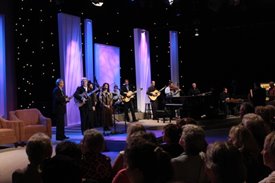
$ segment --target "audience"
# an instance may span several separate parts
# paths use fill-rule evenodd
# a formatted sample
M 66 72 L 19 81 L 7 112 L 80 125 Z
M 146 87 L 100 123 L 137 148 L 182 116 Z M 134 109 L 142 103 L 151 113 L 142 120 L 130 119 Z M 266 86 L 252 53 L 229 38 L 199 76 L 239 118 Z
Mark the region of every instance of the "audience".
M 271 132 L 273 129 L 275 111 L 275 107 L 270 105 L 264 106 L 257 106 L 254 114 L 254 106 L 250 103 L 243 103 L 240 107 L 241 124 L 231 127 L 229 134 L 228 142 L 215 142 L 208 146 L 205 137 L 205 131 L 197 123 L 193 118 L 183 118 L 178 120 L 176 124 L 169 124 L 163 127 L 162 145 L 158 143 L 155 133 L 147 132 L 144 126 L 140 124 L 133 124 L 128 126 L 125 151 L 121 151 L 118 155 L 112 167 L 110 158 L 102 154 L 104 147 L 104 137 L 97 129 L 90 129 L 85 131 L 80 145 L 69 141 L 64 141 L 58 144 L 55 149 L 56 154 L 51 159 L 52 151 L 52 146 L 50 138 L 43 133 L 36 133 L 29 140 L 26 147 L 26 151 L 29 161 L 28 166 L 24 169 L 14 171 L 12 175 L 12 183 L 56 183 L 60 182 L 73 183 L 184 183 L 264 183 L 275 182 L 275 137 L 275 132 Z
M 12 175 L 12 182 L 15 183 L 42 183 L 42 178 L 41 174 L 42 170 L 41 168 L 43 165 L 44 160 L 48 159 L 51 157 L 52 153 L 52 146 L 50 138 L 45 134 L 43 133 L 36 133 L 30 137 L 27 143 L 26 149 L 26 153 L 28 157 L 29 162 L 30 162 L 26 168 L 21 170 L 15 170 Z

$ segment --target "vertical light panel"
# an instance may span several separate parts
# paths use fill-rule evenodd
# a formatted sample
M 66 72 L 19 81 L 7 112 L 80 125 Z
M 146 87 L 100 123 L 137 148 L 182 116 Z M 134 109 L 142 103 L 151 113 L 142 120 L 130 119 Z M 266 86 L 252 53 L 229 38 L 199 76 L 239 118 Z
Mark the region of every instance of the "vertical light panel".
M 92 20 L 88 19 L 85 19 L 84 24 L 84 28 L 85 46 L 85 73 L 87 78 L 92 81 L 94 80 L 94 75 L 93 66 L 94 68 L 93 61 L 93 31 Z
M 176 31 L 169 31 L 170 43 L 170 60 L 171 76 L 171 80 L 175 83 L 179 85 L 179 70 L 178 53 L 178 32 Z
M 120 85 L 120 51 L 119 47 L 112 46 L 101 44 L 96 43 L 94 44 L 95 52 L 95 58 L 94 56 L 95 62 L 95 76 L 98 82 L 98 84 L 102 86 L 102 84 L 106 82 L 110 84 L 110 88 L 111 90 L 116 83 L 119 87 Z
M 134 39 L 135 57 L 136 77 L 136 88 L 138 89 L 137 95 L 137 105 L 138 111 L 144 112 L 145 110 L 145 103 L 148 103 L 149 101 L 148 97 L 146 95 L 146 91 L 149 86 L 150 86 L 151 82 L 151 72 L 150 57 L 149 32 L 143 29 L 139 29 L 137 28 L 135 29 L 134 30 Z M 139 90 L 141 88 L 143 88 L 143 90 Z
M 6 94 L 6 62 L 5 45 L 5 17 L 1 15 L 0 16 L 0 116 L 6 116 L 7 109 L 6 100 L 7 95 Z
M 59 43 L 60 62 L 61 77 L 64 78 L 65 84 L 65 91 L 68 96 L 72 96 L 77 88 L 81 83 L 81 79 L 83 76 L 83 64 L 82 57 L 81 34 L 80 19 L 79 17 L 66 14 L 62 13 L 58 13 L 58 18 Z M 66 115 L 67 119 L 67 125 L 72 125 L 80 123 L 80 118 L 78 106 L 77 106 L 72 99 L 67 105 L 67 111 Z

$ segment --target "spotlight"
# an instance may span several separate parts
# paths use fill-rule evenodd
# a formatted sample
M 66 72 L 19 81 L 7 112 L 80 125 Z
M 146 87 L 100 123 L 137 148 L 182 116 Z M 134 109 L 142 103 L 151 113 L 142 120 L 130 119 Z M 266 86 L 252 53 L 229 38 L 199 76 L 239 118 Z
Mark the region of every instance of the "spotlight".
M 91 1 L 94 6 L 101 7 L 103 4 L 104 3 L 103 0 L 91 0 Z

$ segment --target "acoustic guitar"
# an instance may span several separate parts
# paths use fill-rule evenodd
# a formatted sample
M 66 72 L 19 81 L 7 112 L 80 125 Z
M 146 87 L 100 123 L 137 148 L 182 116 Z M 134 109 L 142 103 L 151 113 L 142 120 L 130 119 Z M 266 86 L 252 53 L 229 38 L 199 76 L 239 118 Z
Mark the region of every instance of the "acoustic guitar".
M 123 93 L 127 95 L 123 96 L 122 97 L 122 101 L 126 103 L 128 103 L 133 97 L 134 99 L 134 97 L 138 90 L 137 90 L 133 92 L 131 91 L 125 92 Z M 140 88 L 140 91 L 144 89 L 142 88 Z
M 148 95 L 149 99 L 153 101 L 154 101 L 160 96 L 161 92 L 161 91 L 165 89 L 165 86 L 159 90 L 155 90 L 151 92 L 149 92 L 153 95 Z
M 100 90 L 102 88 L 100 87 L 88 93 L 85 93 L 85 92 L 79 95 L 80 96 L 82 100 L 77 100 L 79 99 L 74 98 L 75 102 L 78 106 L 79 107 L 81 107 L 85 104 L 89 97 L 90 96 L 94 93 Z

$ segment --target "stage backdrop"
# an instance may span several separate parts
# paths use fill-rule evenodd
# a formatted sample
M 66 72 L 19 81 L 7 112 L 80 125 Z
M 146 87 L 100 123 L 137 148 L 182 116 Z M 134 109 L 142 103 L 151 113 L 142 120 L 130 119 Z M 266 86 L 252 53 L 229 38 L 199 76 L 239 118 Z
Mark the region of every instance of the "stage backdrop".
M 146 94 L 146 89 L 150 86 L 151 82 L 151 74 L 150 57 L 149 32 L 143 29 L 139 29 L 137 28 L 135 29 L 134 30 L 134 39 L 135 57 L 136 77 L 137 100 L 137 105 L 138 111 L 144 112 L 145 110 L 145 103 L 149 103 L 149 100 Z M 139 89 L 143 88 L 143 90 Z
M 7 117 L 6 116 L 7 109 L 6 100 L 7 95 L 6 94 L 6 61 L 5 44 L 5 17 L 1 15 L 0 16 L 0 117 L 3 116 Z
M 94 73 L 93 56 L 93 48 L 94 50 L 93 43 L 93 31 L 92 20 L 88 19 L 85 19 L 84 24 L 84 30 L 85 48 L 85 72 L 86 76 L 89 80 L 94 81 Z
M 171 80 L 176 84 L 179 86 L 179 69 L 178 52 L 178 32 L 176 31 L 169 31 L 170 43 L 170 60 L 171 76 Z
M 94 46 L 95 58 L 94 56 L 95 62 L 95 78 L 100 86 L 102 86 L 102 84 L 106 82 L 110 84 L 110 90 L 113 91 L 113 88 L 115 84 L 119 86 L 120 86 L 120 51 L 119 47 L 112 46 L 108 45 L 95 43 Z
M 71 96 L 73 95 L 77 87 L 80 86 L 83 75 L 82 49 L 81 42 L 81 34 L 80 19 L 79 17 L 66 14 L 62 13 L 58 13 L 58 18 L 59 43 L 60 61 L 61 77 L 64 78 L 65 84 L 65 89 L 66 95 Z M 67 111 L 66 115 L 67 119 L 67 125 L 74 125 L 80 123 L 80 117 L 78 107 L 72 99 L 67 105 Z

